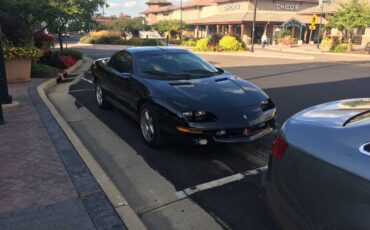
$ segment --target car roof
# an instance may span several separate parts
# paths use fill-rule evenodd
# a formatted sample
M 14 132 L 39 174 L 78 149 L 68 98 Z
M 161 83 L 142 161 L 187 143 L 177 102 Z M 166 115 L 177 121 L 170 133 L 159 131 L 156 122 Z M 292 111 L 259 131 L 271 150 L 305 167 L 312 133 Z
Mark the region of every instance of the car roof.
M 148 46 L 146 47 L 132 47 L 124 49 L 126 51 L 132 54 L 136 53 L 149 52 L 154 52 L 171 51 L 186 51 L 187 53 L 187 50 L 179 48 L 169 47 L 156 47 Z

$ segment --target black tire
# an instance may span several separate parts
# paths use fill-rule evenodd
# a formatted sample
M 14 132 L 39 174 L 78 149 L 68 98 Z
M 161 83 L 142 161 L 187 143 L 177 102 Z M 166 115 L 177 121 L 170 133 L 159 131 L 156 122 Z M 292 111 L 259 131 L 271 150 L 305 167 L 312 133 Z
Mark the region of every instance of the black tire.
M 105 110 L 111 108 L 111 106 L 107 100 L 106 101 L 106 96 L 105 92 L 102 88 L 99 82 L 99 81 L 96 80 L 95 83 L 95 96 L 97 104 L 100 108 Z
M 162 141 L 159 126 L 158 120 L 153 108 L 150 104 L 145 103 L 140 107 L 139 118 L 139 126 L 141 133 L 143 139 L 146 144 L 151 147 L 158 147 L 162 146 L 164 142 Z M 150 128 L 150 125 L 146 115 L 148 114 L 151 119 L 152 128 Z M 145 132 L 149 132 L 151 137 L 149 138 L 147 133 Z M 148 124 L 145 120 L 147 120 Z

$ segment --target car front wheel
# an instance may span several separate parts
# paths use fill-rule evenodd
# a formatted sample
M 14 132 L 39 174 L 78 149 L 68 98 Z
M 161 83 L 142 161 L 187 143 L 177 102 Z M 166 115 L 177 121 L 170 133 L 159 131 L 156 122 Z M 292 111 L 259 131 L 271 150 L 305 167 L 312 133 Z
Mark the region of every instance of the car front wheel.
M 110 106 L 109 102 L 107 101 L 105 96 L 106 96 L 104 91 L 101 86 L 101 84 L 97 81 L 96 80 L 95 89 L 96 101 L 99 107 L 103 109 L 108 109 Z
M 142 136 L 146 144 L 152 147 L 158 147 L 162 145 L 163 143 L 160 136 L 160 132 L 156 115 L 153 110 L 152 105 L 151 107 L 149 104 L 145 104 L 141 106 L 140 111 L 140 127 Z

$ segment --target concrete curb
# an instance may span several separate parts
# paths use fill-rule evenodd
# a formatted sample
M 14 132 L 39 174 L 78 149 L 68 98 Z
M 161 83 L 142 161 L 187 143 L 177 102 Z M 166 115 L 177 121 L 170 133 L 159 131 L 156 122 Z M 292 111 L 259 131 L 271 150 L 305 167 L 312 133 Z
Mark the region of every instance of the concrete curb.
M 298 56 L 296 55 L 297 56 L 290 55 L 288 56 L 276 54 L 258 54 L 258 52 L 256 53 L 245 53 L 249 51 L 241 52 L 207 52 L 191 51 L 197 54 L 210 55 L 227 56 L 246 57 L 265 58 L 285 59 L 298 60 L 311 60 L 316 59 L 312 56 L 301 56 L 303 55 Z
M 125 198 L 120 192 L 105 172 L 96 161 L 92 155 L 80 139 L 69 125 L 64 119 L 54 106 L 46 95 L 46 91 L 51 88 L 56 86 L 58 82 L 58 78 L 53 78 L 43 83 L 37 87 L 37 91 L 40 97 L 53 116 L 80 156 L 90 171 L 96 179 L 98 183 L 106 195 L 121 219 L 128 229 L 139 230 L 144 230 L 147 228 L 145 226 L 137 215 L 127 202 Z M 71 73 L 84 63 L 84 60 L 77 67 L 73 66 L 73 69 L 67 72 Z
M 8 104 L 3 104 L 2 107 L 4 109 L 11 109 L 19 106 L 20 104 L 20 102 L 18 101 L 12 101 L 12 103 Z
M 84 59 L 80 59 L 82 60 L 77 61 L 74 65 L 64 71 L 64 74 L 69 75 L 73 72 L 83 64 L 85 63 Z
M 369 58 L 370 60 L 370 55 L 363 54 L 359 54 L 341 53 L 333 53 L 326 51 L 320 51 L 302 50 L 292 50 L 284 48 L 264 48 L 273 51 L 279 51 L 289 53 L 293 53 L 306 54 L 308 53 L 314 55 L 314 54 L 321 55 L 330 55 L 334 56 L 351 57 L 356 57 Z

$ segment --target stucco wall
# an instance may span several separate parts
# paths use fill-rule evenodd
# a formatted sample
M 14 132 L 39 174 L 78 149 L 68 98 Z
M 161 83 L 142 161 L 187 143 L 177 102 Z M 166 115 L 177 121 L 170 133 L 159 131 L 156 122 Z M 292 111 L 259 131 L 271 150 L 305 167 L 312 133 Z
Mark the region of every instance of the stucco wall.
M 214 15 L 218 8 L 217 5 L 212 6 L 204 7 L 200 8 L 200 18 L 204 18 L 209 17 Z
M 244 1 L 240 2 L 228 3 L 224 3 L 217 5 L 217 11 L 212 14 L 212 15 L 217 14 L 221 14 L 240 13 L 244 13 L 248 11 L 249 3 L 250 2 Z
M 313 7 L 318 6 L 318 3 L 303 3 L 297 2 L 281 1 L 261 0 L 259 0 L 257 4 L 257 10 L 269 11 L 282 12 L 297 12 Z M 253 2 L 251 2 L 252 8 L 253 6 Z
M 365 47 L 366 46 L 369 41 L 370 43 L 370 27 L 369 27 L 365 29 L 365 33 L 364 34 L 362 37 L 362 41 L 361 45 Z
M 183 9 L 182 17 L 184 21 L 192 21 L 196 20 L 200 18 L 206 18 L 211 16 L 218 15 L 238 13 L 244 13 L 254 8 L 253 1 L 236 1 L 234 2 L 222 3 L 211 6 L 202 7 L 186 9 Z M 284 1 L 258 0 L 257 8 L 259 13 L 276 13 L 278 12 L 284 14 L 295 14 L 303 10 L 314 7 L 317 7 L 318 3 L 305 3 Z M 175 11 L 169 12 L 169 15 L 163 15 L 163 13 L 159 13 L 157 20 L 170 19 L 180 19 L 180 10 Z M 149 15 L 149 23 L 155 21 L 151 15 Z

